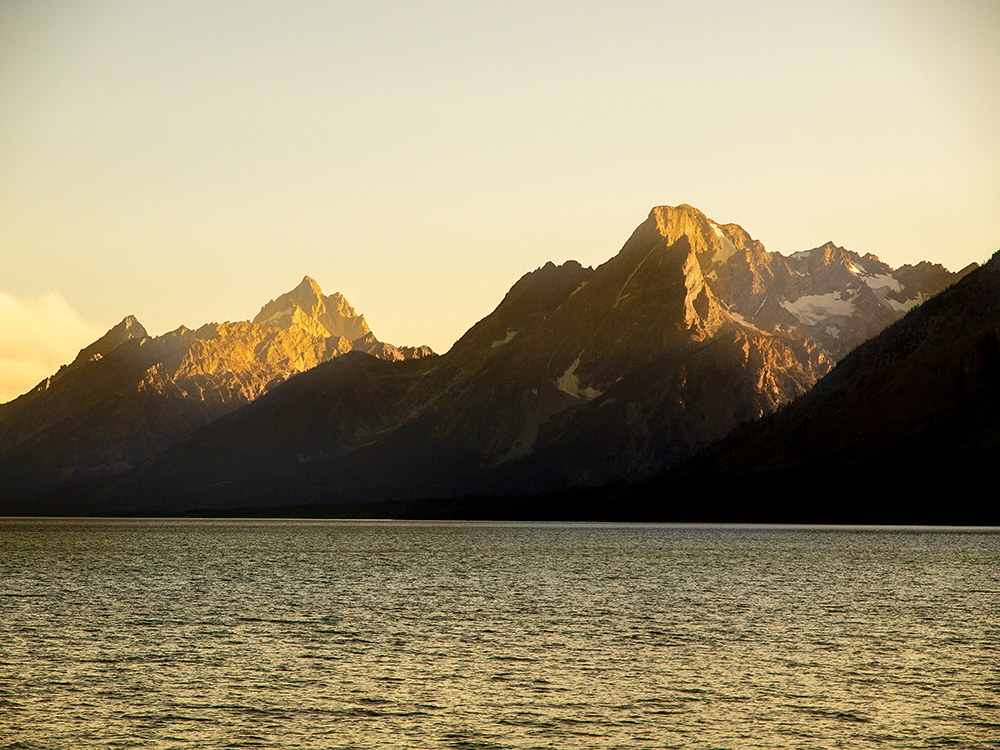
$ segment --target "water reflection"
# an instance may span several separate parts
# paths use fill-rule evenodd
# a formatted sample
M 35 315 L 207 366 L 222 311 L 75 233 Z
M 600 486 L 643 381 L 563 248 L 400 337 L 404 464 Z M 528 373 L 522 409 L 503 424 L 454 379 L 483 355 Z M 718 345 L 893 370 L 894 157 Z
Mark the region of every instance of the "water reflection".
M 49 747 L 147 744 L 152 747 L 515 747 L 982 747 L 996 744 L 1000 722 L 996 611 L 1000 600 L 1000 536 L 991 533 L 602 525 L 259 521 L 26 521 L 0 520 L 0 654 L 0 708 L 9 742 Z

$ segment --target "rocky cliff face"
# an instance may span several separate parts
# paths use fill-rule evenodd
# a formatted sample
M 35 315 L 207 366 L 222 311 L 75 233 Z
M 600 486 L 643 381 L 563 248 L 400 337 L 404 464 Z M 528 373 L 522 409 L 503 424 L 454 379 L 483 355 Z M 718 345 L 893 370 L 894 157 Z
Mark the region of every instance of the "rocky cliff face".
M 318 284 L 307 275 L 298 287 L 264 305 L 251 323 L 257 325 L 269 324 L 283 330 L 300 328 L 321 337 L 337 337 L 353 341 L 372 333 L 362 315 L 358 315 L 343 296 L 337 293 L 325 297 Z
M 82 350 L 75 360 L 28 393 L 0 408 L 0 481 L 8 498 L 27 495 L 61 483 L 123 471 L 208 423 L 247 404 L 291 376 L 352 350 L 354 345 L 376 357 L 396 360 L 433 354 L 427 347 L 402 349 L 377 341 L 365 322 L 338 293 L 326 297 L 314 280 L 306 276 L 298 287 L 265 305 L 254 320 L 207 324 L 193 331 L 183 326 L 159 337 L 150 337 L 138 321 L 130 315 L 95 342 Z
M 731 314 L 761 330 L 814 340 L 833 363 L 839 360 L 857 345 L 877 334 L 912 308 L 954 283 L 976 267 L 976 263 L 954 274 L 941 266 L 927 263 L 893 269 L 871 254 L 863 256 L 830 243 L 786 256 L 768 252 L 738 224 L 717 224 L 692 206 L 654 207 L 646 224 L 666 239 L 682 236 L 693 237 L 693 248 L 707 284 Z

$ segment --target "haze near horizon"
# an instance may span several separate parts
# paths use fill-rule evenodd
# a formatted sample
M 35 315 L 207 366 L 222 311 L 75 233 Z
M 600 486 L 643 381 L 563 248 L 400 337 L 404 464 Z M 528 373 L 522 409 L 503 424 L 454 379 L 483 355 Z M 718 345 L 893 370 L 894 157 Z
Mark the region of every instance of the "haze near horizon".
M 328 294 L 340 291 L 381 339 L 400 345 L 428 344 L 440 352 L 497 305 L 517 278 L 551 260 L 597 265 L 614 255 L 653 205 L 690 203 L 721 223 L 739 223 L 770 250 L 788 254 L 830 241 L 896 266 L 928 259 L 956 270 L 989 257 L 1000 243 L 1000 6 L 991 2 L 719 3 L 634 2 L 618 4 L 430 3 L 4 3 L 0 13 L 0 403 L 31 387 L 129 313 L 155 336 L 182 325 L 252 318 L 263 304 L 312 275 Z

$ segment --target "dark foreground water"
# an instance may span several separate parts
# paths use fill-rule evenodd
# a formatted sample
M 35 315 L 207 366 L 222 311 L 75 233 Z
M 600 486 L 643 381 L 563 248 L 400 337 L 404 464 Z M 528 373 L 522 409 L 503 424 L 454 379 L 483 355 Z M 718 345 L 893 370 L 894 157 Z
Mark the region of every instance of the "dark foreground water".
M 0 520 L 0 748 L 154 747 L 159 748 L 852 748 L 1000 748 L 1000 534 L 903 529 L 799 529 L 605 525 L 298 521 Z

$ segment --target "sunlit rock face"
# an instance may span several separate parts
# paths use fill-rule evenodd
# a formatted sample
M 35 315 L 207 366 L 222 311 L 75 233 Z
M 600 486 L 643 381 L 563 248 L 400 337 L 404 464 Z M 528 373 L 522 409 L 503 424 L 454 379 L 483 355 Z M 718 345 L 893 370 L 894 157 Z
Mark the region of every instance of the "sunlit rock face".
M 871 254 L 863 256 L 830 243 L 787 256 L 769 252 L 737 224 L 717 224 L 692 206 L 655 207 L 647 220 L 666 241 L 682 236 L 689 237 L 706 282 L 729 313 L 762 330 L 815 341 L 830 360 L 836 362 L 857 345 L 877 334 L 912 308 L 946 288 L 978 266 L 974 263 L 956 273 L 928 262 L 893 269 Z
M 371 333 L 363 315 L 358 315 L 344 297 L 339 292 L 325 297 L 316 281 L 306 275 L 296 288 L 263 306 L 258 314 L 251 322 L 255 324 L 269 324 L 282 329 L 303 328 L 320 337 L 342 337 L 351 342 Z
M 10 494 L 31 492 L 61 483 L 122 471 L 177 441 L 197 428 L 247 404 L 290 377 L 352 350 L 352 340 L 370 355 L 395 361 L 434 354 L 426 347 L 401 349 L 377 340 L 365 322 L 339 293 L 325 296 L 315 281 L 306 276 L 298 287 L 263 306 L 253 321 L 209 323 L 193 331 L 183 326 L 162 336 L 150 337 L 140 323 L 130 315 L 95 342 L 82 350 L 76 359 L 28 393 L 0 408 L 0 480 Z

